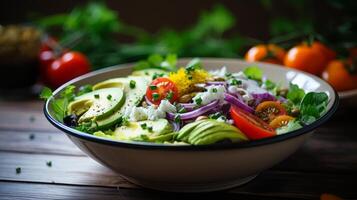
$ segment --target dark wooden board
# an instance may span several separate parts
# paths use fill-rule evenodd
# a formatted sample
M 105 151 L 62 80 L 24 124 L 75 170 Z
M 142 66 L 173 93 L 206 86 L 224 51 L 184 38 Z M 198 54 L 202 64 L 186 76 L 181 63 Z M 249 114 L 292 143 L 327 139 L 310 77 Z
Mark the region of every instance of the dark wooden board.
M 16 199 L 20 200 L 35 199 L 48 200 L 59 199 L 63 200 L 68 199 L 74 199 L 79 200 L 83 199 L 88 200 L 110 200 L 114 199 L 123 200 L 151 200 L 155 199 L 176 200 L 193 200 L 202 199 L 206 200 L 210 199 L 219 200 L 238 200 L 242 199 L 247 200 L 279 200 L 286 199 L 286 197 L 280 197 L 272 195 L 270 196 L 264 196 L 253 194 L 223 192 L 205 193 L 192 194 L 159 192 L 151 190 L 141 189 L 129 189 L 117 187 L 96 187 L 80 186 L 66 185 L 44 184 L 25 183 L 17 182 L 4 182 L 0 181 L 0 199 Z M 303 198 L 288 197 L 292 200 L 296 200 L 307 199 Z
M 321 193 L 327 192 L 336 194 L 347 199 L 357 199 L 357 193 L 355 181 L 357 177 L 357 136 L 354 129 L 356 109 L 348 109 L 339 113 L 327 123 L 320 127 L 300 149 L 288 159 L 269 170 L 261 173 L 255 180 L 241 187 L 218 193 L 192 195 L 165 193 L 147 190 L 141 188 L 126 181 L 118 175 L 87 157 L 62 133 L 47 122 L 42 112 L 43 103 L 38 101 L 26 101 L 22 102 L 0 102 L 0 199 L 135 199 L 199 199 L 203 198 L 216 199 L 318 199 Z M 16 174 L 16 167 L 21 167 L 22 173 Z M 53 162 L 51 168 L 45 164 L 49 161 Z

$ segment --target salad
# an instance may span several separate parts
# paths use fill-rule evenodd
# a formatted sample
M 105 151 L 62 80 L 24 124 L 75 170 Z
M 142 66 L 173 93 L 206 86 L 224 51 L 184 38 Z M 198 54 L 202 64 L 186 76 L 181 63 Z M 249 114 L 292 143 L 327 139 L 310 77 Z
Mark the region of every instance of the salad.
M 248 67 L 237 73 L 229 73 L 225 66 L 213 71 L 206 71 L 199 59 L 194 59 L 185 66 L 177 68 L 175 56 L 169 55 L 165 58 L 155 55 L 136 65 L 132 74 L 126 77 L 118 77 L 99 82 L 93 85 L 84 85 L 77 89 L 71 85 L 64 90 L 59 97 L 51 101 L 53 113 L 58 120 L 70 127 L 96 136 L 119 141 L 133 141 L 185 145 L 204 145 L 230 142 L 242 142 L 271 137 L 299 129 L 315 121 L 325 112 L 329 97 L 323 92 L 307 92 L 292 83 L 286 88 L 264 76 L 264 72 L 257 66 Z M 52 92 L 46 87 L 40 95 L 44 98 L 52 98 Z

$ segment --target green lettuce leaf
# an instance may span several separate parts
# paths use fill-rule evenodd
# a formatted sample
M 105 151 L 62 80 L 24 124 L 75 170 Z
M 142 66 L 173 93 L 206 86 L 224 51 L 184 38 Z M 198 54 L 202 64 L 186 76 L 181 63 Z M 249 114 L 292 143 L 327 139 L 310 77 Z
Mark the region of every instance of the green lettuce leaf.
M 287 99 L 288 99 L 295 104 L 300 104 L 300 103 L 304 97 L 305 95 L 305 94 L 304 90 L 298 87 L 298 85 L 290 83 L 289 90 L 287 94 Z
M 257 80 L 257 81 L 261 81 L 263 76 L 263 72 L 259 67 L 255 66 L 250 66 L 252 67 L 248 67 L 244 69 L 243 73 L 250 79 Z

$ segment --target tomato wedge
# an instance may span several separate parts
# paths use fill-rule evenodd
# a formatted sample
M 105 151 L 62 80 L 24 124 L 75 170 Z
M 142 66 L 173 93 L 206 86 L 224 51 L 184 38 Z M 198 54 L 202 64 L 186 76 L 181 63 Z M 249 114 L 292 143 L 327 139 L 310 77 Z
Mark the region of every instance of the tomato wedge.
M 268 125 L 270 124 L 268 124 L 259 118 L 254 115 L 234 106 L 231 106 L 230 113 L 231 116 L 237 128 L 241 130 L 249 139 L 253 140 L 265 138 L 275 136 L 276 134 L 275 130 Z
M 156 105 L 160 105 L 161 100 L 166 99 L 170 101 L 171 103 L 175 102 L 178 98 L 178 90 L 174 82 L 173 83 L 170 79 L 163 77 L 159 77 L 151 82 L 147 89 L 146 94 L 147 99 L 151 102 Z
M 255 110 L 258 117 L 264 121 L 269 123 L 270 122 L 278 116 L 280 115 L 284 115 L 286 114 L 286 110 L 279 102 L 275 101 L 264 101 L 257 106 Z
M 279 128 L 283 126 L 286 126 L 291 120 L 295 119 L 295 118 L 288 115 L 282 115 L 278 116 L 269 123 L 270 126 L 275 129 Z

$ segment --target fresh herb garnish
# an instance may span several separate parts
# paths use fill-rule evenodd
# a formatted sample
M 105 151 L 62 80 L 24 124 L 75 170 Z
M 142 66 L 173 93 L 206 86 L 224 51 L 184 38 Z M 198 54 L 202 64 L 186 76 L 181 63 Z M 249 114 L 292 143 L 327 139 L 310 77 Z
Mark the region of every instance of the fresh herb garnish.
M 131 89 L 134 89 L 136 86 L 136 81 L 132 80 L 130 80 L 129 85 Z
M 177 114 L 174 119 L 174 122 L 178 123 L 181 122 L 181 118 L 179 114 Z
M 93 96 L 97 99 L 101 98 L 100 97 L 100 95 L 98 94 L 96 94 Z
M 141 125 L 140 123 L 141 128 L 145 130 L 147 128 L 147 124 L 146 123 L 142 123 Z
M 150 90 L 156 90 L 157 88 L 157 86 L 155 85 L 151 85 L 149 86 Z
M 195 102 L 197 105 L 201 105 L 202 103 L 202 98 L 198 97 L 200 98 L 196 98 L 195 101 Z
M 186 111 L 185 107 L 182 107 L 178 109 L 178 113 L 185 113 Z
M 60 93 L 59 97 L 51 100 L 50 105 L 53 111 L 55 118 L 61 122 L 63 122 L 63 118 L 65 117 L 66 113 L 66 109 L 69 103 L 69 102 L 73 100 L 75 96 L 74 89 L 75 91 L 75 86 L 71 85 L 69 85 Z M 52 97 L 53 94 L 51 89 L 44 87 L 40 94 L 40 98 L 46 100 Z
M 52 167 L 52 161 L 47 161 L 46 164 L 48 167 Z
M 233 79 L 232 79 L 230 83 L 230 85 L 241 85 L 242 83 L 242 81 L 241 80 Z
M 259 67 L 255 66 L 250 66 L 252 67 L 248 67 L 243 70 L 243 72 L 247 77 L 247 78 L 259 81 L 261 81 L 263 76 L 263 72 Z
M 164 73 L 157 73 L 155 72 L 152 78 L 153 80 L 157 78 L 165 76 L 164 75 Z
M 166 98 L 166 99 L 171 100 L 173 97 L 173 92 L 170 90 L 167 95 Z
M 147 130 L 150 132 L 153 132 L 153 128 L 154 127 L 150 126 L 148 128 L 147 126 Z
M 112 99 L 112 95 L 108 94 L 110 95 L 107 95 L 107 99 L 110 100 Z
M 154 101 L 157 101 L 159 99 L 160 95 L 157 93 L 153 93 L 152 96 Z
M 217 93 L 217 88 L 213 88 L 212 91 L 213 93 Z
M 208 116 L 210 119 L 217 119 L 221 117 L 222 115 L 223 114 L 219 112 L 215 112 L 217 113 L 211 114 Z
M 123 117 L 121 123 L 122 126 L 128 126 L 130 123 L 127 117 Z
M 16 174 L 20 174 L 22 169 L 20 168 L 22 167 L 17 167 L 16 170 Z

